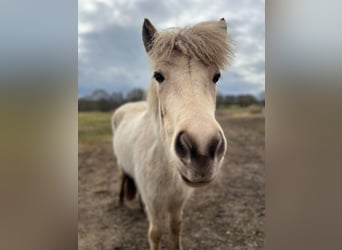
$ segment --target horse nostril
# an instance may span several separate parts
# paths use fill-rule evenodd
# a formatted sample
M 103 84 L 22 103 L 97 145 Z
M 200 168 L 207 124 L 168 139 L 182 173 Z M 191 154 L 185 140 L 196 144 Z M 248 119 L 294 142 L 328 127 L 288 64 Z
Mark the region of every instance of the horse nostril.
M 209 144 L 208 149 L 208 153 L 211 158 L 215 158 L 217 156 L 222 155 L 220 154 L 224 153 L 225 147 L 223 138 L 221 134 L 219 136 L 214 138 Z
M 202 140 L 203 146 L 202 148 L 197 144 L 193 137 L 191 137 L 186 131 L 180 131 L 176 137 L 174 147 L 175 147 L 175 151 L 180 160 L 187 164 L 188 164 L 192 161 L 203 159 L 204 156 L 208 158 L 213 159 L 217 157 L 221 157 L 225 150 L 225 144 L 223 135 L 220 133 L 212 137 L 210 136 L 211 140 L 203 141 Z
M 181 160 L 183 158 L 187 158 L 190 156 L 191 144 L 188 138 L 184 132 L 180 132 L 176 138 L 175 145 L 175 150 L 179 158 L 180 156 Z

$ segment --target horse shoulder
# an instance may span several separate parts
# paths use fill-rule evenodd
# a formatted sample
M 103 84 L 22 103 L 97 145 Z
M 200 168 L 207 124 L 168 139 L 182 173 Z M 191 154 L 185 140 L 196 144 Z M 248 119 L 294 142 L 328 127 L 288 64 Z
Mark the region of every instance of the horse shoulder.
M 112 116 L 112 128 L 114 129 L 118 127 L 122 121 L 126 118 L 132 117 L 132 118 L 141 113 L 147 109 L 147 106 L 145 101 L 141 101 L 141 102 L 128 103 L 123 105 L 114 111 L 113 115 Z
M 116 156 L 117 162 L 121 169 L 128 175 L 135 179 L 135 160 L 134 154 L 136 146 L 136 139 L 139 135 L 138 130 L 141 118 L 146 110 L 146 104 L 143 102 L 137 102 L 135 103 L 129 103 L 121 106 L 114 112 L 112 116 L 113 140 L 113 147 L 114 155 Z

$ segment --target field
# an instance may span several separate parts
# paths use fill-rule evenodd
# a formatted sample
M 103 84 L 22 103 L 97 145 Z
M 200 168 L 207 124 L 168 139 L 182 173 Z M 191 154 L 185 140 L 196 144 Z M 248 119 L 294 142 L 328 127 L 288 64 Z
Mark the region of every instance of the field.
M 182 240 L 184 249 L 207 250 L 215 249 L 230 250 L 252 250 L 263 249 L 264 245 L 265 196 L 264 191 L 265 180 L 264 175 L 264 153 L 265 119 L 263 114 L 249 114 L 247 109 L 240 108 L 218 109 L 217 118 L 224 130 L 228 141 L 228 151 L 219 178 L 207 187 L 196 190 L 184 208 Z M 148 249 L 147 233 L 148 223 L 146 216 L 140 210 L 138 200 L 127 202 L 125 207 L 118 206 L 118 174 L 114 156 L 112 152 L 110 119 L 111 113 L 79 113 L 79 120 L 79 235 L 79 250 L 109 250 Z M 163 250 L 167 248 L 167 232 L 164 233 L 162 241 Z

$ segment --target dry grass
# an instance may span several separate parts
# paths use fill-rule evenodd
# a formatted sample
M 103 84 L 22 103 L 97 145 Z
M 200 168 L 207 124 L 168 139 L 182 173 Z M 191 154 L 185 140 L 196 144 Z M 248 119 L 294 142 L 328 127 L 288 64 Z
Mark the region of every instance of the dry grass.
M 264 158 L 265 121 L 262 114 L 250 114 L 247 108 L 219 109 L 217 118 L 223 129 L 228 141 L 228 151 L 219 176 L 215 182 L 208 186 L 195 191 L 184 209 L 182 241 L 185 249 L 205 250 L 209 249 L 252 250 L 260 250 L 264 248 L 265 195 Z M 140 211 L 138 198 L 122 206 L 118 205 L 119 186 L 119 175 L 111 143 L 110 118 L 112 113 L 79 113 L 80 141 L 85 143 L 79 146 L 79 169 L 78 195 L 79 220 L 79 250 L 149 249 L 147 240 L 148 220 L 145 214 Z M 162 236 L 162 245 L 167 247 L 167 230 Z
M 111 123 L 111 118 L 112 112 L 82 112 L 78 114 L 78 140 L 79 144 L 83 144 L 105 140 L 110 140 L 112 135 L 112 131 L 110 121 Z

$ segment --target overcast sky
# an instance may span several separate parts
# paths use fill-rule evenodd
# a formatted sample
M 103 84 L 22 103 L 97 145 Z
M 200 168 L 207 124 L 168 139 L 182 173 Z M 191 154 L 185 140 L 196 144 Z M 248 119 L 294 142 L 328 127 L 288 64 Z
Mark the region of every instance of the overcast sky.
M 135 87 L 146 88 L 150 81 L 151 75 L 148 59 L 143 46 L 141 35 L 141 29 L 144 17 L 149 18 L 157 29 L 162 29 L 194 24 L 198 22 L 210 20 L 219 20 L 222 16 L 227 20 L 229 32 L 235 44 L 235 56 L 231 66 L 222 73 L 222 77 L 218 85 L 218 91 L 227 94 L 234 94 L 249 93 L 257 95 L 265 89 L 265 25 L 264 0 L 221 0 L 217 1 L 199 0 L 168 0 L 163 1 L 141 0 L 79 0 L 79 29 L 78 39 L 79 51 L 78 88 L 79 96 L 87 95 L 100 88 L 110 93 L 114 91 L 121 91 L 126 92 Z

